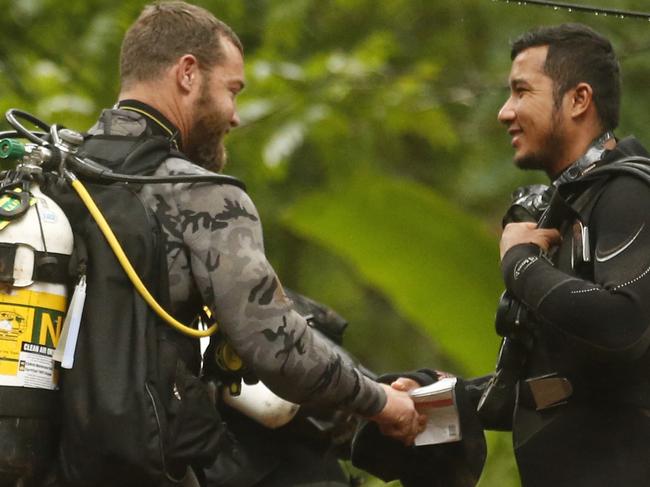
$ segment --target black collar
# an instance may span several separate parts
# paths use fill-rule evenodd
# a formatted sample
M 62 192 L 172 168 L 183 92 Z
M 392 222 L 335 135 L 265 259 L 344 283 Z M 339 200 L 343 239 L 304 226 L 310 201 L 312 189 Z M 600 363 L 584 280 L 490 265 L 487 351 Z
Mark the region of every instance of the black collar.
M 169 138 L 176 150 L 181 150 L 182 143 L 180 133 L 177 127 L 172 123 L 161 113 L 156 109 L 145 103 L 131 98 L 126 100 L 120 100 L 117 105 L 117 109 L 132 111 L 140 114 L 144 116 L 147 123 L 147 126 L 153 135 L 160 135 Z
M 554 180 L 552 184 L 557 187 L 562 184 L 576 180 L 590 170 L 593 169 L 607 151 L 605 144 L 611 139 L 615 139 L 614 134 L 610 131 L 606 131 L 592 142 L 585 153 L 578 159 L 572 163 Z

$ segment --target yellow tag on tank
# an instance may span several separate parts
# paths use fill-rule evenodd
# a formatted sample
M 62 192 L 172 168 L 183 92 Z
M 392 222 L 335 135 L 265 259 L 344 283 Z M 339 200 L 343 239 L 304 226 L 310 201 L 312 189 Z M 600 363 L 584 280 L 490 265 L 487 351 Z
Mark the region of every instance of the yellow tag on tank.
M 23 289 L 8 293 L 0 292 L 0 384 L 44 388 L 54 388 L 56 379 L 52 354 L 58 342 L 67 305 L 66 296 Z M 13 384 L 13 381 L 18 380 L 26 384 Z
M 20 208 L 21 205 L 20 200 L 14 197 L 10 194 L 4 194 L 0 196 L 0 208 L 6 212 L 10 213 L 15 211 Z M 0 230 L 1 230 L 8 226 L 13 220 L 8 220 L 0 219 Z M 32 206 L 36 203 L 36 198 L 30 198 L 29 205 Z M 23 191 L 19 188 L 13 190 L 18 193 Z

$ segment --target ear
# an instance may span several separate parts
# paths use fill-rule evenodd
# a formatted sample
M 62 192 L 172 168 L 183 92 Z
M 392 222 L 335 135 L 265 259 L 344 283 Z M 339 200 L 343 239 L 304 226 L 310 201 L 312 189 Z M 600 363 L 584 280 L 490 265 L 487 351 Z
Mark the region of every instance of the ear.
M 593 101 L 593 90 L 590 84 L 581 81 L 574 89 L 570 91 L 571 96 L 570 103 L 570 111 L 573 118 L 581 117 L 591 108 L 595 108 Z
M 198 61 L 194 55 L 190 54 L 185 54 L 177 62 L 175 68 L 175 78 L 177 85 L 181 91 L 188 95 L 190 93 L 197 88 L 199 68 Z

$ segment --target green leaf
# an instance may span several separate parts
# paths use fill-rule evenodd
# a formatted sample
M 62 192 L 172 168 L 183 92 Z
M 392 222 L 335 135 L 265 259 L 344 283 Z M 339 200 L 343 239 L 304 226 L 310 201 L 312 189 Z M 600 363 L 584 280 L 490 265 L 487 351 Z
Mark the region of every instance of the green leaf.
M 399 312 L 434 337 L 446 353 L 459 364 L 464 373 L 485 373 L 493 367 L 498 343 L 493 326 L 494 309 L 502 286 L 498 271 L 497 244 L 495 238 L 485 231 L 479 221 L 461 212 L 452 204 L 425 187 L 405 180 L 392 180 L 379 175 L 363 174 L 334 190 L 316 192 L 300 200 L 283 215 L 283 223 L 292 231 L 323 246 L 348 261 L 368 283 L 377 288 L 388 297 Z M 377 333 L 381 333 L 381 323 L 377 323 Z M 432 367 L 436 364 L 421 364 Z

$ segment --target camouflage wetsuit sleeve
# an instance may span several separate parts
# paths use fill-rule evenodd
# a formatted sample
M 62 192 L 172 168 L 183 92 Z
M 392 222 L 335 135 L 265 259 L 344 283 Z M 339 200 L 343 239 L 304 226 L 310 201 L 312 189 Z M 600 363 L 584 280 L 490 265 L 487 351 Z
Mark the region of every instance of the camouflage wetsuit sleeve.
M 235 186 L 210 184 L 176 184 L 172 185 L 151 185 L 155 192 L 148 197 L 166 232 L 172 301 L 187 299 L 190 292 L 199 292 L 216 317 L 221 331 L 241 358 L 267 386 L 284 398 L 299 403 L 309 402 L 331 407 L 337 407 L 366 415 L 376 414 L 384 407 L 386 395 L 377 384 L 365 377 L 328 346 L 327 342 L 311 331 L 304 318 L 294 310 L 264 252 L 262 229 L 257 210 L 247 194 Z M 169 159 L 158 169 L 157 174 L 202 171 L 197 167 L 179 159 Z

